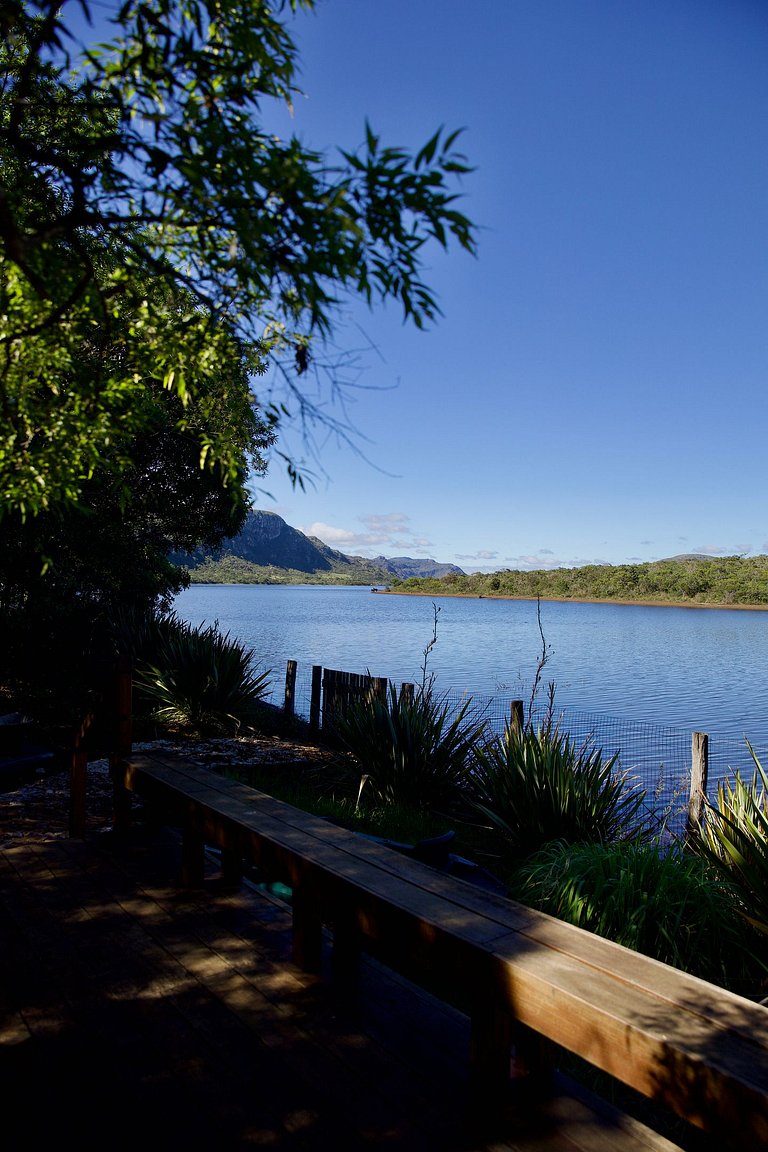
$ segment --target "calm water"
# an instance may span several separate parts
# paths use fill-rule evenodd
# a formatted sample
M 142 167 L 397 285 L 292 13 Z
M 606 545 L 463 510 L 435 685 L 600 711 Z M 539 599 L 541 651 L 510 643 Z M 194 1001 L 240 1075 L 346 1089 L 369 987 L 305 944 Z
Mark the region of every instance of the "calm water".
M 550 655 L 542 677 L 556 682 L 558 706 L 720 735 L 742 741 L 745 734 L 756 747 L 768 746 L 768 612 L 664 608 L 543 602 L 540 616 Z M 280 700 L 287 659 L 298 660 L 300 684 L 314 665 L 419 682 L 424 649 L 433 634 L 433 601 L 429 598 L 373 594 L 370 589 L 309 586 L 198 586 L 181 593 L 175 607 L 179 616 L 195 624 L 214 622 L 255 649 L 261 667 L 274 668 L 276 697 Z M 480 599 L 438 598 L 438 640 L 429 657 L 429 671 L 436 673 L 438 689 L 527 699 L 541 648 L 535 602 Z

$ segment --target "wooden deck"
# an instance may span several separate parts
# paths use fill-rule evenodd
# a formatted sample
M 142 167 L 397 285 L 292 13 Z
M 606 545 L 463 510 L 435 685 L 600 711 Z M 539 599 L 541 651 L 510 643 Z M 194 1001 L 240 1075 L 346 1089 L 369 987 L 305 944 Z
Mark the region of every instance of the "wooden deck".
M 76 1143 L 81 1150 L 108 1146 L 221 1150 L 261 1147 L 291 1150 L 401 1149 L 479 1152 L 614 1152 L 615 1148 L 667 1149 L 672 1146 L 623 1116 L 599 1116 L 571 1095 L 556 1095 L 544 1116 L 531 1123 L 523 1089 L 498 1128 L 484 1132 L 464 1114 L 469 1026 L 466 1018 L 369 960 L 364 960 L 363 993 L 354 1014 L 334 1000 L 328 981 L 302 973 L 290 963 L 290 913 L 284 904 L 250 884 L 235 892 L 224 887 L 210 856 L 204 890 L 190 893 L 177 887 L 179 847 L 175 834 L 138 824 L 122 843 L 105 830 L 84 839 L 26 840 L 0 850 L 0 1073 L 3 1144 L 10 1150 Z

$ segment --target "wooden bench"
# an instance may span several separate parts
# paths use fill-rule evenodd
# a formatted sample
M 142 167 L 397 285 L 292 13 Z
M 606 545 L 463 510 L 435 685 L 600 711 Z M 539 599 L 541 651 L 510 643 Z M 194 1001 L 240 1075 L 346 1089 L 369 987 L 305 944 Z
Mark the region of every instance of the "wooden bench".
M 470 1086 L 481 1108 L 500 1102 L 510 1087 L 510 1053 L 515 1050 L 542 1083 L 548 1044 L 568 1050 L 731 1147 L 749 1149 L 768 1147 L 768 1009 L 639 954 L 463 882 L 223 776 L 169 756 L 134 754 L 113 763 L 118 809 L 125 815 L 132 791 L 182 829 L 183 881 L 193 886 L 202 883 L 205 845 L 219 848 L 225 874 L 235 882 L 245 861 L 293 889 L 293 959 L 306 970 L 320 970 L 323 927 L 332 931 L 332 970 L 341 987 L 352 988 L 360 952 L 369 952 L 471 1017 Z

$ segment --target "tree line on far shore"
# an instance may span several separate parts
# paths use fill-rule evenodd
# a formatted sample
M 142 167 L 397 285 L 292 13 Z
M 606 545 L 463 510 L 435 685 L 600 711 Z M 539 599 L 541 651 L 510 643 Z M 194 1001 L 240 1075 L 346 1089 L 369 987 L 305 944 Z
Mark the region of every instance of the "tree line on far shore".
M 556 599 L 670 602 L 720 606 L 768 604 L 768 555 L 749 557 L 736 556 L 716 557 L 681 557 L 646 563 L 615 565 L 591 565 L 575 568 L 527 571 L 503 570 L 492 573 L 474 573 L 463 576 L 450 575 L 441 579 L 413 578 L 403 581 L 393 580 L 392 587 L 398 591 L 464 595 Z

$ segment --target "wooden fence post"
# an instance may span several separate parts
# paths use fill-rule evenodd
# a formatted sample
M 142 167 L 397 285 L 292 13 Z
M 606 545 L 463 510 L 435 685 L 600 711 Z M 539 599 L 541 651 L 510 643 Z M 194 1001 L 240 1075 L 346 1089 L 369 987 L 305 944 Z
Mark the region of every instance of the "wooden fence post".
M 313 666 L 312 671 L 312 680 L 309 725 L 312 732 L 318 732 L 320 727 L 321 694 L 322 688 L 322 677 L 323 671 L 322 666 Z
M 95 717 L 90 712 L 84 719 L 80 727 L 74 734 L 70 764 L 69 791 L 69 835 L 73 838 L 84 838 L 86 829 L 86 811 L 87 765 L 88 758 L 85 743 L 88 731 Z
M 190 801 L 184 813 L 182 827 L 182 848 L 181 881 L 182 886 L 186 888 L 203 888 L 205 872 L 205 842 L 201 810 L 195 802 Z
M 686 836 L 690 836 L 695 833 L 702 816 L 707 791 L 708 773 L 708 734 L 695 731 L 692 735 L 692 756 L 690 788 L 686 828 Z
M 510 717 L 510 727 L 518 733 L 522 732 L 524 724 L 524 706 L 522 700 L 514 700 L 511 702 Z
M 297 670 L 297 661 L 288 659 L 286 671 L 284 707 L 284 711 L 287 716 L 293 716 L 295 709 L 295 690 Z
M 374 677 L 371 686 L 374 695 L 384 702 L 386 703 L 389 684 L 387 677 Z
M 130 826 L 132 799 L 124 785 L 123 769 L 119 766 L 122 760 L 130 756 L 132 747 L 132 664 L 128 657 L 120 656 L 115 670 L 114 691 L 115 723 L 109 757 L 110 772 L 113 788 L 113 815 L 115 832 L 125 834 Z
M 415 687 L 413 683 L 404 682 L 401 684 L 400 699 L 404 702 L 413 703 L 414 697 Z
M 116 725 L 114 754 L 121 756 L 129 756 L 132 749 L 132 668 L 130 660 L 126 657 L 121 657 L 118 663 L 116 671 L 115 699 L 116 717 Z

